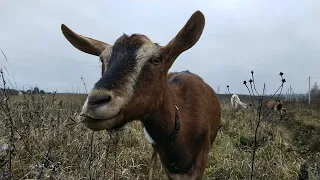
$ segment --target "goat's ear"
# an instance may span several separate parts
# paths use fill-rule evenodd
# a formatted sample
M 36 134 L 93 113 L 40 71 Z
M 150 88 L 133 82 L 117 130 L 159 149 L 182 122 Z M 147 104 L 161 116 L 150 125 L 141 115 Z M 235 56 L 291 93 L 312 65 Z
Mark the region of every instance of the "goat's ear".
M 61 28 L 62 32 L 65 37 L 75 48 L 79 49 L 79 50 L 92 55 L 98 56 L 109 46 L 108 44 L 91 38 L 80 35 L 74 32 L 65 25 L 63 24 L 62 23 Z
M 167 59 L 168 67 L 169 68 L 171 67 L 174 61 L 180 54 L 193 46 L 199 39 L 203 31 L 205 24 L 205 18 L 203 14 L 199 11 L 194 12 L 192 15 L 181 30 L 179 32 L 167 45 L 163 47 L 164 51 L 165 58 Z

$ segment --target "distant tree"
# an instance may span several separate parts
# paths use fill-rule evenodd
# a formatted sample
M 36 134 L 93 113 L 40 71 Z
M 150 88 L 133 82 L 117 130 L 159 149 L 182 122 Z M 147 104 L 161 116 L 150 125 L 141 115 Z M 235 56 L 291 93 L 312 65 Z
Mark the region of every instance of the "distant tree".
M 41 94 L 45 94 L 45 91 L 44 90 L 40 90 L 39 93 Z
M 18 95 L 19 93 L 19 91 L 14 89 L 7 89 L 6 87 L 5 91 L 7 95 Z M 0 90 L 3 94 L 4 90 L 2 87 Z
M 311 90 L 310 94 L 312 99 L 319 99 L 320 97 L 320 93 L 319 84 L 318 86 L 317 82 L 315 82 L 311 89 Z
M 38 87 L 34 87 L 32 94 L 39 94 L 40 91 Z

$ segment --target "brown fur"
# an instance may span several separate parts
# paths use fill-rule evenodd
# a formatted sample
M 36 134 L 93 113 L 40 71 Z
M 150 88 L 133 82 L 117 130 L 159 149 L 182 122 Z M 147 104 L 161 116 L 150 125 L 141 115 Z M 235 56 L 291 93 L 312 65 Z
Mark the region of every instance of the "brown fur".
M 98 84 L 87 97 L 91 104 L 85 103 L 82 111 L 82 115 L 86 126 L 91 129 L 97 131 L 105 129 L 113 129 L 118 128 L 136 119 L 140 119 L 151 136 L 157 142 L 153 146 L 154 150 L 158 153 L 169 179 L 176 180 L 184 179 L 199 180 L 203 178 L 207 161 L 207 157 L 220 126 L 221 112 L 221 105 L 213 89 L 198 76 L 189 72 L 177 72 L 168 74 L 168 71 L 178 56 L 183 52 L 190 48 L 197 42 L 201 35 L 205 24 L 205 18 L 201 12 L 197 11 L 190 18 L 186 24 L 172 40 L 165 46 L 154 45 L 147 37 L 140 35 L 135 35 L 136 41 L 132 36 L 126 37 L 124 42 L 128 42 L 143 53 L 155 52 L 153 57 L 148 60 L 146 65 L 142 68 L 134 86 L 134 92 L 121 88 L 105 90 Z M 101 48 L 107 48 L 111 45 L 99 41 L 76 34 L 65 26 L 61 25 L 65 36 L 75 47 L 84 52 L 98 56 L 102 52 Z M 178 114 L 180 123 L 180 129 L 178 135 L 174 140 L 170 138 L 174 130 L 175 124 L 175 115 L 176 111 L 175 106 L 179 108 Z M 113 76 L 114 80 L 110 80 L 104 75 L 108 74 L 108 67 L 102 78 L 98 82 L 105 87 L 117 82 L 117 77 Z M 126 52 L 130 52 L 130 44 L 123 44 L 115 53 L 123 53 L 119 56 L 128 55 Z M 125 95 L 133 94 L 132 98 L 123 98 L 117 101 L 117 91 Z M 115 109 L 109 113 L 103 113 L 102 109 L 107 111 L 109 107 Z M 118 69 L 122 69 L 123 64 L 119 63 L 115 65 Z M 97 117 L 109 117 L 104 119 L 94 119 Z M 152 161 L 157 157 L 153 152 Z M 170 170 L 172 163 L 176 169 Z M 116 115 L 111 117 L 110 113 L 117 113 Z M 97 93 L 94 92 L 99 92 L 99 97 L 94 97 Z M 125 56 L 131 61 L 133 57 Z M 113 105 L 113 107 L 105 106 L 105 104 Z M 105 97 L 111 97 L 107 101 Z M 116 111 L 119 106 L 120 108 L 119 112 Z M 142 53 L 141 58 L 145 57 Z M 122 72 L 126 72 L 124 68 Z M 124 103 L 127 99 L 128 103 Z
M 270 110 L 274 110 L 279 111 L 282 109 L 283 105 L 283 104 L 280 100 L 276 100 L 270 99 L 272 100 L 269 100 L 263 103 L 263 107 L 265 107 Z
M 276 111 L 280 112 L 281 117 L 285 116 L 287 112 L 286 108 L 284 108 L 283 102 L 279 101 L 281 100 L 276 100 L 270 99 L 272 100 L 266 101 L 263 103 L 263 108 L 267 108 L 269 110 Z
M 154 149 L 158 152 L 161 160 L 165 164 L 168 160 L 168 153 L 170 152 L 172 156 L 179 156 L 179 161 L 180 167 L 187 169 L 191 166 L 195 166 L 190 172 L 180 175 L 180 178 L 184 177 L 186 179 L 202 179 L 206 164 L 208 152 L 209 152 L 212 144 L 217 134 L 219 127 L 221 114 L 220 103 L 212 89 L 206 84 L 205 84 L 201 78 L 193 74 L 182 73 L 179 77 L 180 84 L 169 85 L 167 90 L 171 93 L 167 93 L 172 99 L 176 99 L 176 103 L 180 109 L 179 113 L 181 124 L 179 135 L 177 141 L 173 145 L 169 144 L 165 145 L 159 144 L 153 145 Z M 155 117 L 155 119 L 160 119 L 153 123 L 146 122 L 144 126 L 149 127 L 150 135 L 154 137 L 158 137 L 172 132 L 174 124 L 173 120 L 174 112 L 174 108 L 168 109 L 164 107 L 163 111 L 168 111 L 168 113 L 164 114 L 162 118 Z M 169 179 L 178 179 L 175 175 L 171 173 L 166 169 Z M 165 99 L 165 104 L 172 107 L 174 106 L 173 102 Z M 159 127 L 164 127 L 163 132 L 159 131 Z M 177 73 L 169 74 L 169 78 L 173 76 Z M 171 124 L 170 129 L 166 126 Z M 171 121 L 166 121 L 166 119 L 171 119 Z M 204 95 L 197 95 L 197 93 L 202 94 Z

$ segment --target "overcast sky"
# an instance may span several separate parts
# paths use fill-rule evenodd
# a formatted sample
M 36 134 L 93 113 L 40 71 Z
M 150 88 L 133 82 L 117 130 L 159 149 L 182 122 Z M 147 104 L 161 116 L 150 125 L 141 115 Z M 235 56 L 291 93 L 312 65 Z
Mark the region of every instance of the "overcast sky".
M 246 89 L 242 82 L 250 78 L 250 71 L 255 70 L 258 88 L 262 90 L 262 84 L 266 83 L 268 94 L 273 93 L 281 83 L 279 74 L 282 70 L 287 81 L 285 89 L 291 84 L 295 92 L 306 92 L 308 88 L 307 76 L 320 77 L 320 0 L 263 0 L 222 0 L 200 1 L 144 1 L 138 0 L 134 1 L 78 0 L 58 0 L 52 1 L 34 0 L 30 1 L 6 0 L 0 0 L 0 47 L 6 54 L 17 84 L 19 88 L 38 85 L 41 89 L 52 91 L 56 89 L 61 92 L 69 91 L 84 90 L 80 77 L 84 77 L 88 89 L 92 88 L 94 83 L 100 78 L 100 64 L 97 57 L 83 53 L 72 46 L 65 38 L 61 32 L 60 25 L 64 23 L 77 33 L 107 42 L 111 44 L 124 33 L 129 34 L 138 33 L 147 35 L 152 41 L 165 45 L 172 39 L 196 10 L 200 10 L 205 15 L 206 23 L 202 36 L 195 46 L 180 55 L 170 71 L 177 71 L 188 70 L 201 76 L 216 91 L 220 88 L 220 93 L 224 93 L 228 84 L 232 93 L 247 93 Z M 0 62 L 1 67 L 5 66 L 10 70 L 8 65 L 1 55 Z M 320 78 L 311 78 L 312 83 L 316 81 L 320 82 Z M 13 86 L 15 81 L 10 77 Z

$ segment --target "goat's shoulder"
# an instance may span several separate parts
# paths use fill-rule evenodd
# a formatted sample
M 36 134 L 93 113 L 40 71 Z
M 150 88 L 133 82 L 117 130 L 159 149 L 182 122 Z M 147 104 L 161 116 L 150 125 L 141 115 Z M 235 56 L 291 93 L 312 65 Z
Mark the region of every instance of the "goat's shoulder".
M 199 76 L 189 71 L 184 71 L 180 72 L 174 72 L 169 74 L 168 77 L 168 81 L 169 85 L 174 91 L 177 96 L 184 102 L 197 107 L 200 108 L 199 106 L 208 106 L 208 104 L 212 104 L 212 103 L 216 104 L 217 98 L 216 98 L 214 90 Z
M 197 84 L 202 85 L 200 84 L 205 84 L 202 78 L 195 74 L 190 72 L 191 71 L 185 70 L 187 71 L 176 72 L 172 72 L 169 74 L 168 75 L 168 81 L 170 85 L 175 85 L 182 86 L 186 85 Z

